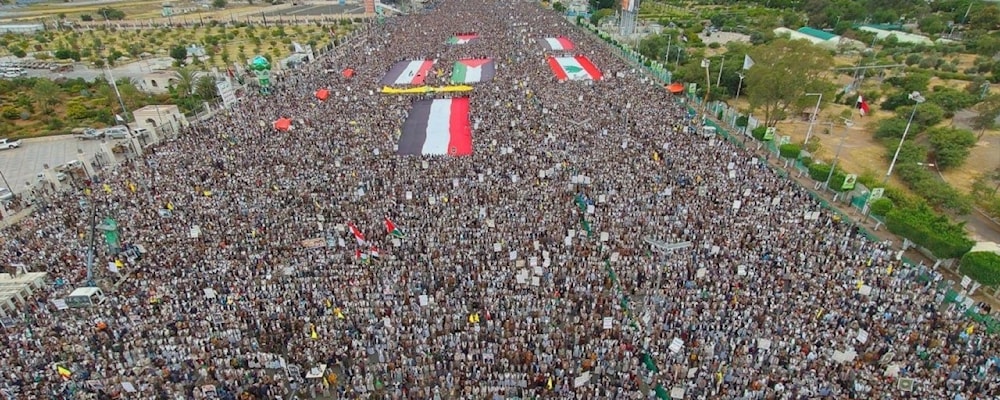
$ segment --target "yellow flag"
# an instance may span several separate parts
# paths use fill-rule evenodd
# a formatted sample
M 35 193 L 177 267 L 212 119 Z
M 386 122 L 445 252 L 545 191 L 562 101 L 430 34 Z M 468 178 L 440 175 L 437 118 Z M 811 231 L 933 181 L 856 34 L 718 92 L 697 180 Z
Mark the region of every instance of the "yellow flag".
M 202 192 L 205 197 L 210 197 L 212 196 L 212 192 L 208 190 L 206 190 Z
M 124 267 L 124 263 L 120 260 L 119 259 L 115 259 L 114 263 L 117 269 L 118 267 L 119 269 Z
M 326 308 L 330 308 L 332 307 L 332 303 L 328 298 L 327 300 L 326 298 L 325 303 Z
M 864 284 L 863 280 L 858 280 L 856 284 L 856 288 L 859 290 L 861 289 Z
M 546 386 L 548 390 L 552 390 L 554 385 L 553 379 L 550 377 L 549 376 Z
M 342 311 L 339 307 L 334 309 L 334 312 L 337 319 L 345 319 L 344 315 L 343 315 Z
M 891 275 L 893 271 L 893 266 L 891 265 L 887 267 L 886 272 L 889 275 Z
M 174 204 L 173 206 L 172 202 L 167 202 L 166 207 L 167 209 L 172 211 L 174 208 Z
M 657 161 L 657 163 L 660 159 L 659 153 L 655 151 L 654 151 L 652 155 L 652 157 L 653 161 Z
M 824 310 L 823 308 L 820 308 L 815 315 L 815 320 L 818 320 L 821 316 L 823 314 Z
M 109 194 L 112 192 L 112 188 L 107 184 L 103 184 L 103 186 L 102 187 L 105 192 Z
M 87 196 L 90 196 L 92 192 L 91 191 L 89 188 L 85 188 L 84 190 L 84 194 Z
M 315 339 L 314 340 L 319 338 L 315 325 L 313 325 L 315 324 L 311 325 L 311 333 L 310 335 L 311 339 Z
M 970 325 L 966 328 L 965 333 L 969 335 L 972 335 L 974 331 L 974 325 Z
M 70 378 L 72 374 L 72 372 L 68 369 L 62 366 L 57 366 L 56 369 L 58 374 L 64 378 Z
M 134 183 L 130 182 L 128 184 L 129 190 L 133 193 L 135 193 L 137 189 L 136 185 Z

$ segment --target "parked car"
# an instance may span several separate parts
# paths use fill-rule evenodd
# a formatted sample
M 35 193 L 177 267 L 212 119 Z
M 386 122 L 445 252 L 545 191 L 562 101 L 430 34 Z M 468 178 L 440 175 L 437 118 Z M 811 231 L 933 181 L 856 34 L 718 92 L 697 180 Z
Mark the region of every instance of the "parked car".
M 20 140 L 11 141 L 7 139 L 0 139 L 0 150 L 3 150 L 15 148 L 19 148 L 21 144 Z
M 14 196 L 14 194 L 8 188 L 4 187 L 3 187 L 1 188 L 0 189 L 0 201 L 8 201 L 13 200 Z
M 60 181 L 65 181 L 68 177 L 68 175 L 62 172 L 57 172 L 55 175 L 56 179 Z M 43 173 L 39 173 L 36 175 L 38 182 L 42 182 L 46 181 L 46 177 L 44 172 Z
M 91 140 L 100 139 L 104 137 L 104 132 L 98 131 L 89 127 L 88 129 L 84 130 L 83 133 L 77 136 L 80 140 Z
M 103 133 L 106 138 L 113 139 L 123 139 L 128 138 L 129 131 L 127 127 L 123 126 L 117 126 L 105 129 Z

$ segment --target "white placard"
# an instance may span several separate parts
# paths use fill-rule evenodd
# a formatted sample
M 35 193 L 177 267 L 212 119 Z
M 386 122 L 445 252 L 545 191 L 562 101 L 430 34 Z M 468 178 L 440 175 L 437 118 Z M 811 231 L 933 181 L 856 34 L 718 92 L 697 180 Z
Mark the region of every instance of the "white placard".
M 425 294 L 423 295 L 419 295 L 418 297 L 420 306 L 428 306 L 429 302 L 428 296 Z
M 509 252 L 509 260 L 512 261 L 516 260 L 518 255 L 517 251 L 515 250 Z
M 455 188 L 459 187 L 460 183 L 459 184 L 459 179 L 455 178 L 454 177 L 452 183 Z
M 490 228 L 495 228 L 495 221 L 492 219 L 487 219 L 486 222 L 487 227 Z
M 673 387 L 671 390 L 670 395 L 671 399 L 676 400 L 683 400 L 685 396 L 686 392 L 686 389 L 682 387 Z
M 868 332 L 863 329 L 860 329 L 857 335 L 857 341 L 861 343 L 866 343 L 869 337 L 869 336 Z
M 598 203 L 605 203 L 607 200 L 606 195 L 602 195 L 604 194 L 598 196 Z
M 718 254 L 721 250 L 721 249 L 719 246 L 715 245 L 713 245 L 710 251 L 712 255 L 714 255 Z
M 590 378 L 591 377 L 590 372 L 584 372 L 584 373 L 574 379 L 574 388 L 578 388 L 584 385 L 589 382 Z
M 872 291 L 872 287 L 867 285 L 862 285 L 859 290 L 859 294 L 867 296 L 870 295 Z
M 122 382 L 122 386 L 125 391 L 130 393 L 134 393 L 138 391 L 136 389 L 134 386 L 131 382 L 127 381 L 126 382 Z
M 494 243 L 493 248 L 495 252 L 500 252 L 502 251 L 502 247 L 500 243 Z
M 733 203 L 733 209 L 738 210 L 741 208 L 742 202 L 741 200 L 735 200 Z
M 516 282 L 519 284 L 525 284 L 527 281 L 527 276 L 519 274 L 515 276 Z
M 781 196 L 775 196 L 771 201 L 771 205 L 773 206 L 777 206 L 780 204 Z
M 537 267 L 538 265 L 538 260 L 537 256 L 533 256 L 529 258 L 529 265 L 532 267 Z
M 729 162 L 727 165 L 727 170 L 734 170 L 735 168 L 735 163 L 733 162 Z
M 535 266 L 533 269 L 533 271 L 534 275 L 538 276 L 542 276 L 543 275 L 543 271 L 542 267 Z
M 567 236 L 570 237 L 574 237 L 576 235 L 576 231 L 571 229 L 569 230 L 567 230 Z
M 405 194 L 405 199 L 408 200 L 412 200 L 413 196 L 413 193 L 411 191 L 407 191 Z
M 202 233 L 199 225 L 195 225 L 190 228 L 189 237 L 192 238 L 199 238 L 201 234 Z
M 429 165 L 427 161 L 422 161 L 422 168 L 424 169 L 428 169 Z
M 728 177 L 731 179 L 735 179 L 736 177 L 736 172 L 732 170 L 730 170 L 728 174 Z
M 55 299 L 51 300 L 52 304 L 59 310 L 65 310 L 69 308 L 65 300 L 63 299 Z
M 531 281 L 532 286 L 540 286 L 540 278 L 538 277 L 533 277 L 532 276 Z
M 542 254 L 543 259 L 545 260 L 549 260 L 551 256 L 549 251 L 543 251 Z
M 203 291 L 204 297 L 208 299 L 215 299 L 217 294 L 217 292 L 212 288 L 204 288 Z
M 571 246 L 572 244 L 572 237 L 568 236 L 567 235 L 564 239 L 564 245 L 567 246 Z
M 971 280 L 968 276 L 962 276 L 961 282 L 961 286 L 964 288 L 968 288 L 972 281 Z
M 615 262 L 619 261 L 620 257 L 620 254 L 617 252 L 615 252 L 611 254 L 610 259 L 611 262 Z
M 707 274 L 707 269 L 705 268 L 699 268 L 696 272 L 696 278 L 702 278 L 706 276 Z
M 435 205 L 437 201 L 436 197 L 434 196 L 430 196 L 428 199 L 429 204 L 431 205 Z
M 523 268 L 526 264 L 524 260 L 523 260 L 520 259 L 515 261 L 515 268 Z
M 605 317 L 604 316 L 602 325 L 605 330 L 614 328 L 613 327 L 613 318 L 611 317 Z
M 750 188 L 746 188 L 743 193 L 744 198 L 745 197 L 749 197 L 751 195 L 752 191 Z
M 600 240 L 601 242 L 605 242 L 609 241 L 609 233 L 607 232 L 601 232 L 600 235 Z
M 747 276 L 747 271 L 746 266 L 742 265 L 739 265 L 738 268 L 737 272 L 738 276 Z
M 771 340 L 762 338 L 758 338 L 760 339 L 757 339 L 757 344 L 759 349 L 766 350 L 770 349 L 772 342 Z
M 677 353 L 683 348 L 684 344 L 683 340 L 680 339 L 675 337 L 672 341 L 668 348 L 671 352 L 676 354 Z
M 593 205 L 589 205 L 588 204 L 586 213 L 589 214 L 594 214 L 595 210 L 595 206 Z
M 391 240 L 391 241 L 394 247 L 401 247 L 401 240 L 399 239 L 395 239 L 395 238 Z

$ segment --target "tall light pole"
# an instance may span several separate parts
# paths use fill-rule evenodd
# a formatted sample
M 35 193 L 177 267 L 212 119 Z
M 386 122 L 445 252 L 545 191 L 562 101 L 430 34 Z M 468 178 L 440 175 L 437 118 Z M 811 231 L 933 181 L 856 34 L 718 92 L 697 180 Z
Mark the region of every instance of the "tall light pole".
M 836 153 L 829 172 L 827 177 L 824 183 L 824 188 L 828 189 L 831 180 L 839 159 L 839 157 L 845 141 L 849 134 L 849 130 L 853 124 L 852 120 L 844 119 L 845 127 L 844 134 L 841 139 L 838 146 Z
M 702 105 L 703 105 L 702 125 L 704 125 L 706 118 L 707 120 L 708 107 L 708 103 L 710 96 L 711 87 L 710 80 L 710 70 L 709 72 L 710 64 L 710 60 L 706 58 L 702 60 L 701 65 L 705 70 L 706 76 L 706 95 Z
M 909 99 L 915 102 L 909 118 L 898 146 L 891 161 L 890 165 L 884 178 L 882 184 L 883 188 L 886 185 L 891 175 L 909 130 L 918 107 L 922 103 L 926 100 L 917 90 L 908 95 Z
M 818 96 L 817 102 L 815 108 L 814 106 L 814 111 L 810 117 L 810 122 L 808 128 L 806 137 L 803 144 L 803 148 L 805 148 L 809 141 L 811 137 L 812 131 L 815 123 L 818 117 L 819 106 L 820 106 L 823 95 L 822 93 L 806 93 L 805 96 Z

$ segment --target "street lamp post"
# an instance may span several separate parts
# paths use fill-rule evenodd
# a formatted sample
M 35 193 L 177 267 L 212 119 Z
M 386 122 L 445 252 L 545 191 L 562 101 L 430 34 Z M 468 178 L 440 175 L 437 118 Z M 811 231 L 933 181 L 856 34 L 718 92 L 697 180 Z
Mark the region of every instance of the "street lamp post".
M 926 100 L 919 92 L 915 91 L 909 94 L 908 98 L 915 102 L 909 118 L 898 146 L 891 161 L 890 165 L 884 178 L 882 184 L 883 188 L 887 184 L 896 163 L 904 142 L 906 138 L 919 104 L 923 103 Z
M 710 96 L 711 89 L 710 74 L 709 67 L 710 69 L 710 59 L 702 59 L 701 66 L 705 69 L 706 77 L 706 95 L 702 105 L 703 105 L 702 125 L 704 125 L 708 112 L 708 104 Z
M 829 185 L 838 162 L 844 143 L 846 139 L 849 134 L 849 130 L 852 125 L 853 127 L 853 121 L 845 119 L 844 121 L 845 125 L 845 129 L 844 134 L 839 142 L 837 150 L 829 172 L 827 177 L 824 183 L 824 188 L 829 190 Z
M 805 96 L 818 96 L 817 102 L 814 108 L 814 111 L 810 117 L 810 121 L 805 139 L 803 145 L 804 149 L 810 140 L 814 125 L 818 117 L 819 106 L 820 106 L 823 95 L 822 93 L 806 93 Z

